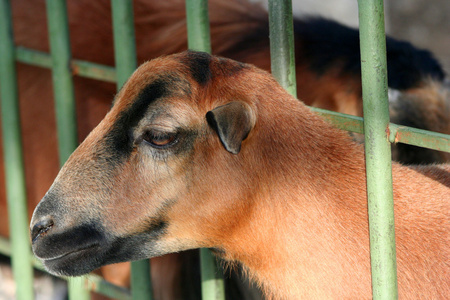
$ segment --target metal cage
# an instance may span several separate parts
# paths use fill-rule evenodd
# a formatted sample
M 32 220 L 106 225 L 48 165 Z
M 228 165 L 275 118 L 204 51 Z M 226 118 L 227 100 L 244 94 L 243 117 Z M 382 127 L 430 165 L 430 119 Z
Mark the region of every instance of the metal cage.
M 60 160 L 61 166 L 77 146 L 74 89 L 72 81 L 73 69 L 77 75 L 116 83 L 119 89 L 137 66 L 134 32 L 132 1 L 112 0 L 113 28 L 116 63 L 115 68 L 71 58 L 66 4 L 65 0 L 47 0 L 47 9 L 51 54 L 15 46 L 13 40 L 10 0 L 0 0 L 0 82 L 2 121 L 8 207 L 12 231 L 10 240 L 0 239 L 0 252 L 11 256 L 13 271 L 17 284 L 17 300 L 33 299 L 33 267 L 42 268 L 32 256 L 29 242 L 25 184 L 19 119 L 18 94 L 15 66 L 16 61 L 52 69 L 56 107 Z M 398 142 L 450 152 L 450 136 L 389 123 L 386 57 L 383 0 L 359 0 L 359 7 L 364 119 L 320 109 L 313 109 L 336 126 L 345 130 L 361 133 L 365 132 L 366 161 L 368 192 L 373 298 L 378 299 L 397 298 L 395 243 L 390 142 Z M 291 0 L 269 0 L 269 8 L 272 72 L 281 85 L 292 94 L 296 96 L 292 9 Z M 89 299 L 89 289 L 117 299 L 151 299 L 152 290 L 150 281 L 148 261 L 132 262 L 132 287 L 131 291 L 112 285 L 96 275 L 89 275 L 71 280 L 69 287 L 69 299 Z M 189 49 L 211 52 L 207 0 L 186 0 L 188 43 Z M 208 250 L 201 249 L 202 290 L 203 299 L 224 299 L 224 285 L 214 259 Z

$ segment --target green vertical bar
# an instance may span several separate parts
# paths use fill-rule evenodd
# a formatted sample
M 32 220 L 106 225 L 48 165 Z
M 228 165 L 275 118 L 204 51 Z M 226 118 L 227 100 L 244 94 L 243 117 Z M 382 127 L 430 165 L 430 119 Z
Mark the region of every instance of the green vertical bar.
M 223 274 L 222 270 L 218 266 L 216 258 L 214 257 L 209 249 L 202 248 L 200 251 L 200 264 L 201 270 L 202 292 L 202 300 L 216 300 L 225 299 L 225 290 L 224 285 Z
M 362 71 L 363 103 L 367 184 L 371 259 L 373 299 L 394 299 L 398 298 L 397 285 L 396 256 L 395 241 L 392 178 L 391 152 L 388 134 L 389 116 L 386 53 L 383 0 L 359 0 L 359 15 Z
M 192 50 L 201 51 L 211 53 L 210 33 L 210 29 L 208 9 L 208 0 L 186 0 L 186 17 L 188 37 L 188 48 Z M 209 249 L 200 249 L 200 261 L 202 288 L 202 299 L 206 300 L 217 299 L 215 300 L 225 299 L 225 293 L 223 277 L 223 273 L 219 268 L 216 260 Z
M 52 75 L 55 100 L 58 135 L 59 157 L 60 163 L 62 166 L 78 145 L 74 91 L 72 79 L 72 72 L 70 66 L 71 55 L 66 3 L 64 0 L 47 0 L 47 10 L 50 46 L 52 57 Z
M 6 0 L 0 0 L 0 88 L 3 143 L 7 198 L 11 245 L 12 249 L 12 267 L 16 285 L 16 299 L 21 300 L 33 300 L 33 272 L 31 262 L 31 256 L 29 238 L 25 178 L 22 147 L 18 95 L 17 76 L 15 66 L 15 61 L 11 14 L 10 1 Z
M 76 148 L 78 144 L 77 133 L 76 113 L 72 72 L 70 66 L 71 55 L 66 2 L 63 0 L 46 0 L 50 46 L 52 57 L 52 77 L 55 102 L 60 166 L 62 166 Z M 89 299 L 90 295 L 89 291 L 85 288 L 85 280 L 82 276 L 69 279 L 69 298 L 78 300 Z
M 111 0 L 112 8 L 113 26 L 115 58 L 118 90 L 120 89 L 137 67 L 137 61 L 135 41 L 133 10 L 132 1 L 116 0 Z
M 208 6 L 208 0 L 186 0 L 186 18 L 188 38 L 188 48 L 192 50 L 206 52 L 211 54 L 210 31 L 209 21 Z
M 292 0 L 269 0 L 269 26 L 270 42 L 271 64 L 271 72 L 278 82 L 292 95 L 296 98 L 296 80 L 295 57 L 293 24 L 292 5 Z
M 116 0 L 111 1 L 112 7 L 114 42 L 116 70 L 117 78 L 117 86 L 119 90 L 137 67 L 137 61 L 135 41 L 134 24 L 132 1 Z M 151 299 L 153 294 L 151 282 L 150 263 L 148 259 L 137 261 L 131 263 L 131 276 L 132 298 L 136 300 L 147 299 Z

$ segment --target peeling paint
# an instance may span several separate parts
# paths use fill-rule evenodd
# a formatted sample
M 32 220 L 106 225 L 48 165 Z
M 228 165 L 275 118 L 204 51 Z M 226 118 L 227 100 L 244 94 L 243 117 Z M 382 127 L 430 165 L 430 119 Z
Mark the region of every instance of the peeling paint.
M 72 62 L 70 66 L 72 76 L 75 76 L 79 74 L 80 70 L 79 71 L 79 66 L 78 66 Z
M 395 135 L 394 144 L 398 143 L 398 142 L 400 138 L 400 132 L 397 131 Z

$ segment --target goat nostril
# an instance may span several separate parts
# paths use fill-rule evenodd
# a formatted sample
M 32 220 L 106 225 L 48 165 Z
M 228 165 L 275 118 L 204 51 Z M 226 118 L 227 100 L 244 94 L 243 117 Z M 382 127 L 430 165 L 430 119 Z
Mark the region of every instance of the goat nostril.
M 54 220 L 50 218 L 46 218 L 37 222 L 33 227 L 31 231 L 31 235 L 32 243 L 34 243 L 37 238 L 43 235 L 49 231 L 53 226 L 54 225 L 53 221 Z

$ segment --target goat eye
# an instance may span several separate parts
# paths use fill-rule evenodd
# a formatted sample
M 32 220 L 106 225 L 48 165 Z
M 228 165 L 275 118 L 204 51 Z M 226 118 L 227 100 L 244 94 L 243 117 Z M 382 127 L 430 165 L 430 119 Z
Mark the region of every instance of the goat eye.
M 176 135 L 175 133 L 167 133 L 159 132 L 147 131 L 142 137 L 143 140 L 147 143 L 151 145 L 152 147 L 160 149 L 166 148 L 171 146 L 177 142 Z

